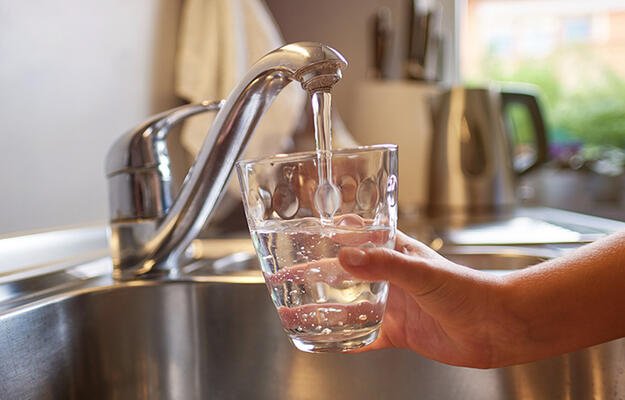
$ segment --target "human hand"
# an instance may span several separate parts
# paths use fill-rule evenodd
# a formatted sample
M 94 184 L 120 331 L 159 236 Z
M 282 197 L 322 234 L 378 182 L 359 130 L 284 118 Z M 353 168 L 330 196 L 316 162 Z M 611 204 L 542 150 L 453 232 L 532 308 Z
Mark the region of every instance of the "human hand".
M 410 349 L 432 359 L 454 365 L 488 368 L 506 363 L 503 347 L 513 342 L 518 325 L 504 310 L 504 281 L 498 276 L 455 264 L 419 242 L 399 232 L 394 250 L 383 248 L 343 248 L 339 254 L 339 261 L 346 271 L 358 278 L 373 281 L 386 280 L 390 282 L 389 297 L 380 336 L 374 343 L 358 351 L 363 351 L 393 347 Z

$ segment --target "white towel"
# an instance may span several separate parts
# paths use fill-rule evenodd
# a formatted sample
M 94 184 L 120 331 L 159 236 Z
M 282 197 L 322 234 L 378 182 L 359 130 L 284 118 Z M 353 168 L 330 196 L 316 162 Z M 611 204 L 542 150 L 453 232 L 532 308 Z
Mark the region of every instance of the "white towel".
M 185 0 L 182 12 L 181 30 L 177 54 L 176 91 L 179 96 L 193 102 L 226 98 L 242 78 L 254 62 L 267 53 L 283 45 L 284 41 L 270 13 L 262 0 Z M 243 157 L 247 158 L 275 154 L 285 151 L 302 113 L 305 101 L 305 93 L 299 85 L 291 83 L 281 92 L 260 122 L 248 145 Z M 182 143 L 194 156 L 201 146 L 209 126 L 208 118 L 195 118 L 185 124 L 182 135 Z M 228 194 L 236 196 L 240 195 L 237 182 L 231 182 L 228 188 Z

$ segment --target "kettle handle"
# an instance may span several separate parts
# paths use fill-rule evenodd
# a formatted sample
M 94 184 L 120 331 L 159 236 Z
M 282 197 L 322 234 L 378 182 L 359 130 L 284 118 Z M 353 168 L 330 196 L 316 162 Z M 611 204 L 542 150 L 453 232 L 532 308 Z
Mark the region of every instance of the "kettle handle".
M 530 165 L 520 170 L 515 171 L 520 175 L 525 174 L 536 167 L 548 161 L 548 142 L 545 121 L 538 102 L 537 96 L 531 93 L 517 92 L 510 92 L 502 91 L 502 111 L 504 112 L 508 105 L 515 104 L 519 104 L 525 106 L 529 113 L 533 127 L 534 137 L 536 145 L 536 158 Z

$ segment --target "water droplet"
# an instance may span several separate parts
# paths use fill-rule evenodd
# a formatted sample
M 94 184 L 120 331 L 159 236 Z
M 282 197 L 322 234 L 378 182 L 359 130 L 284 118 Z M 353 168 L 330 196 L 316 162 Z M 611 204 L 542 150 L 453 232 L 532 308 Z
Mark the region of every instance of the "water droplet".
M 338 326 L 343 326 L 344 325 L 343 321 L 339 321 L 338 324 Z
M 356 201 L 359 206 L 362 210 L 373 210 L 377 204 L 379 198 L 378 187 L 373 177 L 370 177 L 361 182 L 356 193 Z
M 367 320 L 367 316 L 364 314 L 362 314 L 358 316 L 358 319 L 362 321 L 363 321 Z
M 349 175 L 344 175 L 339 178 L 339 187 L 341 188 L 342 198 L 343 202 L 349 204 L 354 202 L 356 194 L 356 191 L 358 184 L 355 178 Z
M 316 210 L 319 212 L 322 221 L 327 220 L 331 221 L 334 215 L 340 207 L 341 201 L 341 194 L 338 188 L 333 184 L 329 182 L 322 182 L 316 190 L 314 201 Z
M 283 219 L 289 219 L 293 218 L 299 209 L 299 200 L 296 195 L 288 184 L 279 184 L 274 191 L 272 199 L 272 205 L 277 214 Z
M 327 335 L 333 332 L 332 331 L 330 328 L 324 328 L 321 332 L 322 334 Z

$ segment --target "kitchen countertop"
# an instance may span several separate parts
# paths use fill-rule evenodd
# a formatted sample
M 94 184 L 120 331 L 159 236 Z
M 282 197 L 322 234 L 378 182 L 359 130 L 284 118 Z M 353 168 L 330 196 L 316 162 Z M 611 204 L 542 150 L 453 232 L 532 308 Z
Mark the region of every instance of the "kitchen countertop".
M 562 169 L 553 167 L 543 167 L 521 178 L 519 188 L 519 193 L 522 200 L 521 205 L 527 207 L 534 207 L 538 206 L 556 208 L 625 222 L 625 177 L 605 178 L 589 171 L 581 170 Z

